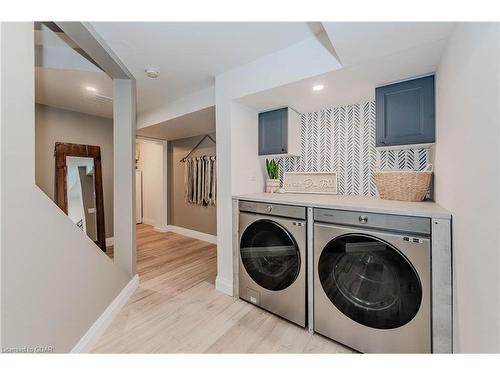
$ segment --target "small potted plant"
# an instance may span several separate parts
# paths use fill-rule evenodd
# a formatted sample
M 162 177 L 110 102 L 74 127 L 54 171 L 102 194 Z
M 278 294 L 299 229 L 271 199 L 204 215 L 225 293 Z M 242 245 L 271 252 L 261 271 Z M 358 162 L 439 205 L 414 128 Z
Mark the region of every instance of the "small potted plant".
M 266 181 L 266 193 L 273 193 L 277 192 L 280 188 L 279 173 L 279 169 L 278 165 L 274 159 L 270 160 L 266 159 L 266 166 L 268 177 Z

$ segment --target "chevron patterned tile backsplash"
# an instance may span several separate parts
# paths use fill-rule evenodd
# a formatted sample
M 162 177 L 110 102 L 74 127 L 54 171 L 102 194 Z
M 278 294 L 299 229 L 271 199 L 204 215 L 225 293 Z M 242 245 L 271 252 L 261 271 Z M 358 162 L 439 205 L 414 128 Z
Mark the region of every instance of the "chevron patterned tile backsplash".
M 427 149 L 379 151 L 375 150 L 375 102 L 358 103 L 309 113 L 301 115 L 301 157 L 280 157 L 276 159 L 280 167 L 280 179 L 282 183 L 284 171 L 311 172 L 338 171 L 338 194 L 355 195 L 376 195 L 376 190 L 374 174 L 376 169 L 400 169 L 423 170 L 429 162 L 429 154 Z

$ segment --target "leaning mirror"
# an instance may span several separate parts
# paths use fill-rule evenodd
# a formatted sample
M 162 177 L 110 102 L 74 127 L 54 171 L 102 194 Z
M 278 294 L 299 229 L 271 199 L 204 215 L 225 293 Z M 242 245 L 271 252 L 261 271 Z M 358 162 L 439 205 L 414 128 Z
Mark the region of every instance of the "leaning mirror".
M 57 142 L 55 146 L 56 180 L 56 203 L 81 230 L 104 251 L 106 251 L 105 238 L 102 179 L 100 147 L 96 146 Z

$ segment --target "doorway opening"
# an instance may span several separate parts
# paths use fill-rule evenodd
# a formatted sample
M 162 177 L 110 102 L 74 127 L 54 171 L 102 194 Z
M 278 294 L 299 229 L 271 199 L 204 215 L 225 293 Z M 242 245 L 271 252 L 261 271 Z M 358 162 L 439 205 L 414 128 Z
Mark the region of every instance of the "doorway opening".
M 142 280 L 154 280 L 175 295 L 205 281 L 215 288 L 217 249 L 216 170 L 215 108 L 211 107 L 167 121 L 137 130 L 136 155 L 137 271 Z

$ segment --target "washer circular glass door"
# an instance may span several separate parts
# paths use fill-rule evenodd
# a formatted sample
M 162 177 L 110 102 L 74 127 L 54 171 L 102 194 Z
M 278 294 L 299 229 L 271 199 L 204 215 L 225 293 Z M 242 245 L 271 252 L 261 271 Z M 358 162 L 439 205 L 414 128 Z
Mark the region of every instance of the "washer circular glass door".
M 318 273 L 321 284 L 326 294 L 333 304 L 344 314 L 356 322 L 369 327 L 381 329 L 393 329 L 404 325 L 413 319 L 419 310 L 422 298 L 422 287 L 418 276 L 414 268 L 403 254 L 387 242 L 372 236 L 361 234 L 347 234 L 335 238 L 326 245 L 321 254 L 318 265 Z
M 260 286 L 266 289 L 274 291 L 279 291 L 288 287 L 294 282 L 298 275 L 300 270 L 300 256 L 299 249 L 294 239 L 284 227 L 274 221 L 264 219 L 253 222 L 246 228 L 241 238 L 240 247 L 240 254 L 242 263 L 249 276 Z

